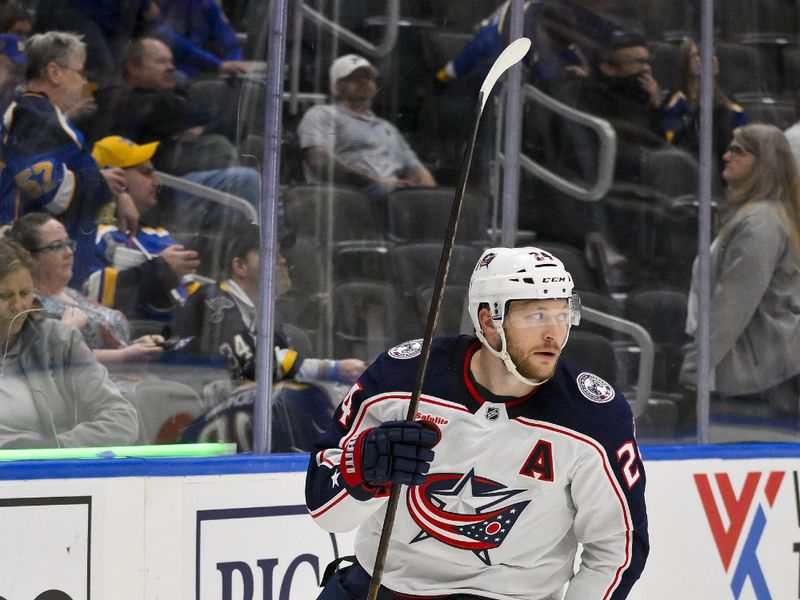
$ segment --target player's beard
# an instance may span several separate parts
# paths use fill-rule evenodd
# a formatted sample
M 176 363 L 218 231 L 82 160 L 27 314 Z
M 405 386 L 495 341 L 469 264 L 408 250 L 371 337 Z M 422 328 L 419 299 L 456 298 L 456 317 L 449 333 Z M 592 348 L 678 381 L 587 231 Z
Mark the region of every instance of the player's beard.
M 543 343 L 532 348 L 530 342 L 522 343 L 517 343 L 514 334 L 506 330 L 507 351 L 518 371 L 524 378 L 534 381 L 541 381 L 552 378 L 555 372 L 560 354 L 560 345 L 554 341 L 548 345 Z M 555 356 L 552 361 L 544 363 L 542 358 L 534 352 L 552 352 Z

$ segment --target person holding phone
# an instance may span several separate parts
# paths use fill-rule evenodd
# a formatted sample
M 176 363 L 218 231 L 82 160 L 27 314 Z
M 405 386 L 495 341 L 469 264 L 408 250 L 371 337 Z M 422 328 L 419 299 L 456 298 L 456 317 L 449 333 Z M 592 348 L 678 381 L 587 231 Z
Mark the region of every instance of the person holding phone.
M 95 252 L 85 290 L 89 297 L 107 307 L 120 309 L 129 319 L 143 319 L 171 321 L 176 303 L 188 296 L 191 284 L 190 278 L 200 265 L 199 252 L 184 247 L 175 240 L 168 231 L 150 218 L 158 204 L 157 194 L 160 183 L 151 160 L 158 147 L 158 142 L 140 145 L 120 136 L 107 136 L 94 144 L 92 155 L 101 168 L 114 168 L 122 171 L 124 186 L 122 194 L 128 195 L 141 215 L 140 227 L 131 239 L 112 220 L 113 213 L 105 215 L 98 224 Z

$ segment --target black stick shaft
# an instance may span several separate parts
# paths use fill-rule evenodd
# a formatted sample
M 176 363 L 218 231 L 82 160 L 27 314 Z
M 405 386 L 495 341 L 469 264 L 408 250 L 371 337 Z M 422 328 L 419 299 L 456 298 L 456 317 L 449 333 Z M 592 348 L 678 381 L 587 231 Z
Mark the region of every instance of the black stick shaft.
M 445 286 L 455 240 L 460 212 L 464 197 L 482 112 L 483 95 L 481 92 L 478 99 L 475 122 L 471 137 L 464 156 L 459 182 L 454 197 L 432 297 L 425 328 L 418 370 L 406 417 L 409 420 L 414 420 L 418 411 L 422 387 Z M 393 485 L 389 497 L 369 589 L 367 600 L 376 600 L 382 577 L 399 499 L 401 485 Z

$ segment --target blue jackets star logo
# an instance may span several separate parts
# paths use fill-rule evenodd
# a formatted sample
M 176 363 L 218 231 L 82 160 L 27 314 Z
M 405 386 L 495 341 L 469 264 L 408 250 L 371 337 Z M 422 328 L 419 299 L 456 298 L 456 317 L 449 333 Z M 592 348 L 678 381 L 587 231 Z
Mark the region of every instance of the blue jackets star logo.
M 511 489 L 500 483 L 475 475 L 474 468 L 465 474 L 451 473 L 430 475 L 424 484 L 408 488 L 407 505 L 410 514 L 422 531 L 413 539 L 412 544 L 432 537 L 452 547 L 471 551 L 486 565 L 492 564 L 488 552 L 501 545 L 530 500 L 508 503 L 509 499 L 525 491 L 521 489 Z

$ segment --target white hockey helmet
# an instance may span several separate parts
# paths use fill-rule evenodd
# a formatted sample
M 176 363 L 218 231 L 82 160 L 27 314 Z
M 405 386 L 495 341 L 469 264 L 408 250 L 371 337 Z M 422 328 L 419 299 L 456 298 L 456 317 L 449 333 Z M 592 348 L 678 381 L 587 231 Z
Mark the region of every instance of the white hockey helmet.
M 490 248 L 483 253 L 472 274 L 469 287 L 468 309 L 478 337 L 490 351 L 503 361 L 510 372 L 528 385 L 539 385 L 544 382 L 535 382 L 520 376 L 509 355 L 502 326 L 511 300 L 535 299 L 568 299 L 570 310 L 569 326 L 578 325 L 580 320 L 580 302 L 578 296 L 574 294 L 572 277 L 561 261 L 545 250 L 533 247 L 518 248 Z M 501 348 L 498 352 L 490 346 L 483 335 L 478 316 L 479 308 L 485 304 L 490 311 L 494 327 L 500 332 Z

